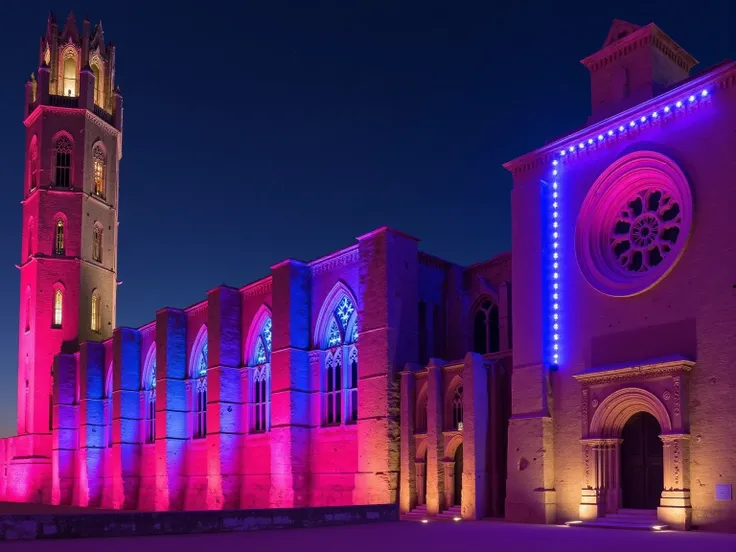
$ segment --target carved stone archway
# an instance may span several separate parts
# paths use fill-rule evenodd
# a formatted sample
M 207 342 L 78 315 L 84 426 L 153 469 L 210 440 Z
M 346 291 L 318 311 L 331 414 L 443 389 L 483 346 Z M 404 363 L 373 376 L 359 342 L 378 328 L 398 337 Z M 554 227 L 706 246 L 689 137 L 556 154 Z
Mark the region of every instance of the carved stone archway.
M 581 417 L 582 427 L 582 453 L 583 465 L 581 499 L 579 514 L 581 520 L 592 520 L 617 511 L 621 506 L 621 471 L 620 448 L 623 427 L 632 416 L 641 412 L 651 414 L 658 422 L 662 432 L 660 438 L 663 442 L 663 488 L 657 514 L 658 520 L 676 529 L 688 529 L 691 521 L 688 414 L 686 397 L 687 375 L 694 365 L 692 361 L 681 359 L 668 359 L 634 366 L 621 366 L 597 368 L 574 376 L 582 385 Z

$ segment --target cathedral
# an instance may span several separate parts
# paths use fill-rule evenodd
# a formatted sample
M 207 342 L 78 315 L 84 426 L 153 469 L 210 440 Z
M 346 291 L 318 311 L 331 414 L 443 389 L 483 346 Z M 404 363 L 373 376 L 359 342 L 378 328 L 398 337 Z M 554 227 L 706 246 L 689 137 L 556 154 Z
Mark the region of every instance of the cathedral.
M 735 235 L 729 220 L 736 193 L 727 176 L 736 172 L 736 63 L 726 62 L 691 77 L 696 60 L 653 23 L 642 27 L 615 20 L 601 49 L 581 61 L 590 73 L 592 108 L 586 126 L 505 164 L 512 177 L 512 251 L 466 268 L 420 251 L 417 238 L 385 226 L 357 238 L 352 245 L 309 262 L 287 259 L 273 266 L 269 276 L 236 289 L 223 285 L 208 291 L 204 300 L 186 308 L 162 308 L 139 328 L 116 327 L 118 168 L 122 155 L 123 99 L 115 84 L 115 47 L 105 41 L 101 24 L 78 26 L 71 14 L 62 26 L 51 15 L 40 46 L 38 73 L 26 83 L 22 242 L 16 436 L 0 440 L 0 500 L 141 511 L 247 509 L 396 503 L 406 518 L 499 519 L 532 523 L 598 524 L 627 518 L 632 524 L 675 529 L 736 530 L 736 441 L 729 430 L 736 426 L 736 405 L 729 393 L 736 387 L 736 312 Z

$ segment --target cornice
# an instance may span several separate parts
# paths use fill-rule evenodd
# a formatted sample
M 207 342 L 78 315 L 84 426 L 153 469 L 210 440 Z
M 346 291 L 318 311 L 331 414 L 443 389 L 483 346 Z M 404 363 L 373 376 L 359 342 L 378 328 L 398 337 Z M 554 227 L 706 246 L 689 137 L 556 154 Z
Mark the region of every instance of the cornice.
M 635 365 L 619 365 L 597 368 L 578 374 L 573 375 L 574 379 L 583 384 L 587 385 L 609 383 L 624 380 L 645 379 L 682 374 L 691 371 L 695 365 L 694 361 L 687 359 L 671 359 L 673 360 L 650 361 L 645 364 Z
M 245 297 L 260 297 L 269 294 L 272 290 L 272 280 L 271 275 L 258 281 L 251 283 L 239 289 L 240 293 Z
M 207 308 L 208 304 L 207 300 L 205 300 L 184 309 L 185 313 L 192 316 L 199 314 Z
M 661 125 L 695 110 L 712 101 L 712 94 L 692 105 L 684 104 L 683 109 L 673 110 L 670 114 L 653 119 L 651 114 L 676 101 L 707 88 L 725 89 L 736 85 L 736 62 L 727 62 L 698 77 L 691 79 L 677 87 L 613 116 L 580 129 L 555 140 L 536 150 L 531 151 L 502 165 L 515 176 L 538 169 L 547 168 L 560 150 L 582 141 L 586 142 L 601 134 L 607 133 L 610 129 L 628 125 L 630 121 L 646 117 L 649 121 L 644 125 L 639 125 L 623 134 L 605 135 L 606 139 L 600 144 L 594 143 L 589 147 L 580 151 L 576 148 L 560 162 L 568 162 L 582 155 L 588 155 L 600 148 L 608 147 L 612 144 L 635 137 L 651 125 Z
M 41 114 L 46 112 L 64 116 L 79 115 L 84 114 L 86 119 L 93 123 L 111 135 L 116 136 L 121 133 L 115 127 L 104 121 L 92 112 L 84 108 L 72 108 L 42 105 L 37 105 L 35 109 L 24 119 L 24 125 L 28 128 L 33 125 Z
M 329 272 L 357 263 L 359 258 L 358 245 L 354 245 L 325 257 L 316 260 L 310 263 L 310 268 L 313 274 L 317 274 Z

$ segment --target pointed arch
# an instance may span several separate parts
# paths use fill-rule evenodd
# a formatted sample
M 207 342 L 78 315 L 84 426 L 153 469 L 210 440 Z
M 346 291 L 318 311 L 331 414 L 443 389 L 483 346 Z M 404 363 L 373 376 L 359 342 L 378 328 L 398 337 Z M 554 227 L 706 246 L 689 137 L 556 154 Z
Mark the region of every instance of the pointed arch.
M 105 379 L 105 407 L 104 405 L 105 413 L 106 435 L 106 445 L 108 448 L 112 447 L 113 439 L 113 407 L 112 403 L 113 389 L 113 363 L 109 362 Z
M 143 414 L 145 434 L 145 443 L 151 443 L 155 442 L 156 428 L 155 429 L 156 396 L 156 344 L 154 341 L 150 346 L 146 356 L 142 373 L 142 379 L 141 386 L 144 394 L 143 398 L 144 410 Z
M 30 216 L 28 220 L 27 229 L 27 234 L 26 238 L 27 242 L 27 257 L 30 258 L 33 254 L 34 243 L 34 239 L 35 221 L 33 216 Z
M 494 300 L 493 294 L 489 293 L 485 293 L 476 299 L 471 310 L 472 338 L 472 350 L 477 353 L 482 354 L 500 352 L 500 314 L 497 294 Z
M 193 438 L 198 439 L 206 437 L 207 431 L 207 396 L 208 344 L 208 339 L 207 326 L 203 324 L 194 340 L 190 356 L 189 371 L 189 377 L 195 381 L 192 386 L 193 394 Z
M 101 315 L 101 297 L 99 292 L 96 288 L 92 293 L 91 300 L 90 325 L 90 328 L 93 332 L 100 333 L 102 324 L 101 323 L 102 316 Z
M 65 287 L 62 283 L 57 281 L 52 287 L 53 292 L 52 327 L 55 328 L 61 328 L 63 323 L 63 307 Z
M 428 383 L 425 382 L 417 394 L 415 417 L 415 427 L 414 429 L 415 433 L 422 434 L 427 432 L 428 426 Z
M 463 380 L 460 375 L 456 375 L 451 381 L 447 389 L 445 397 L 445 426 L 447 430 L 455 431 L 460 429 L 463 421 L 464 400 L 463 391 Z
M 264 303 L 258 310 L 252 320 L 245 342 L 244 357 L 246 365 L 251 366 L 258 364 L 256 361 L 256 353 L 258 342 L 261 337 L 263 329 L 267 322 L 272 320 L 272 315 L 270 307 Z
M 39 165 L 38 142 L 36 135 L 34 135 L 31 140 L 28 152 L 28 191 L 29 193 L 35 190 L 39 184 Z
M 342 281 L 338 281 L 329 293 L 325 299 L 322 306 L 315 325 L 314 342 L 315 348 L 322 349 L 327 349 L 335 344 L 329 342 L 330 330 L 335 319 L 335 313 L 338 306 L 343 299 L 347 298 L 352 305 L 353 309 L 349 314 L 342 325 L 338 324 L 343 343 L 351 343 L 353 339 L 357 340 L 358 330 L 357 326 L 358 310 L 358 303 L 355 295 L 349 287 Z
M 79 72 L 78 53 L 76 48 L 70 44 L 64 48 L 60 57 L 60 68 L 61 80 L 60 78 L 61 88 L 60 95 L 78 97 L 78 76 Z
M 93 171 L 92 193 L 97 196 L 104 198 L 105 194 L 107 166 L 107 151 L 101 140 L 97 140 L 92 147 Z
M 203 324 L 197 334 L 193 343 L 190 355 L 188 372 L 189 378 L 194 379 L 206 374 L 206 370 L 208 366 L 208 336 L 206 324 Z
M 156 387 L 156 344 L 154 341 L 149 348 L 145 358 L 142 374 L 141 388 L 144 390 L 148 390 Z
M 66 131 L 58 131 L 52 139 L 52 162 L 54 179 L 52 184 L 57 187 L 68 188 L 72 187 L 73 181 L 73 160 L 74 138 Z

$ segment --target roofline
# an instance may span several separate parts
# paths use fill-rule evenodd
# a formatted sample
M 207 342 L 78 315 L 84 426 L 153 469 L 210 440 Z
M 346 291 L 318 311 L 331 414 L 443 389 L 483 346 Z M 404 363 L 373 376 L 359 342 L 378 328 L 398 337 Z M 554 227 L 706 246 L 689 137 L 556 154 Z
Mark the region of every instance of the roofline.
M 717 65 L 702 74 L 686 81 L 680 85 L 650 99 L 603 120 L 576 130 L 538 148 L 506 162 L 502 166 L 512 173 L 518 165 L 529 161 L 541 155 L 555 151 L 572 142 L 576 142 L 583 136 L 591 135 L 618 125 L 622 119 L 628 120 L 638 118 L 644 112 L 647 116 L 655 106 L 667 103 L 683 95 L 683 91 L 693 89 L 702 89 L 705 85 L 722 80 L 730 73 L 736 73 L 736 62 L 728 60 Z
M 640 28 L 624 37 L 588 56 L 580 62 L 589 69 L 591 64 L 599 59 L 611 55 L 611 52 L 620 49 L 631 42 L 635 42 L 646 35 L 656 35 L 663 40 L 681 57 L 688 63 L 690 68 L 698 64 L 697 60 L 662 29 L 652 22 Z

